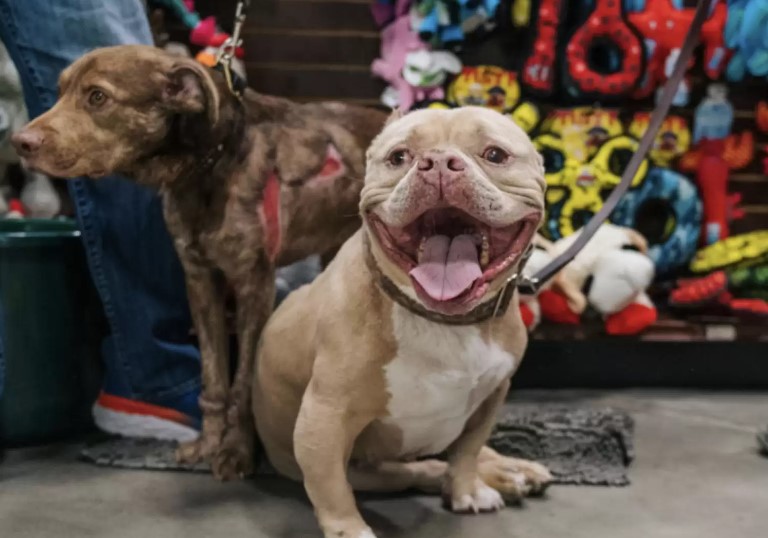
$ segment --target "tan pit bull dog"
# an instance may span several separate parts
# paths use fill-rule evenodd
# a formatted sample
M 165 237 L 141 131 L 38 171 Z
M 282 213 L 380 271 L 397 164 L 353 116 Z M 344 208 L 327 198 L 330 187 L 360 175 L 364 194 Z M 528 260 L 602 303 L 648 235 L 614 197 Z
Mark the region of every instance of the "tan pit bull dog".
M 353 490 L 388 492 L 414 488 L 443 495 L 449 508 L 456 512 L 491 512 L 504 507 L 504 500 L 542 492 L 552 479 L 547 469 L 536 463 L 501 456 L 485 445 L 510 381 L 522 358 L 528 340 L 519 312 L 514 281 L 544 212 L 544 172 L 541 158 L 525 133 L 508 118 L 487 109 L 471 107 L 453 110 L 422 110 L 400 117 L 396 113 L 368 150 L 366 176 L 360 204 L 364 228 L 345 243 L 338 255 L 317 280 L 290 295 L 268 322 L 260 344 L 253 399 L 257 428 L 272 464 L 284 475 L 304 482 L 326 538 L 370 538 L 374 536 L 356 508 Z M 422 458 L 447 452 L 447 461 Z

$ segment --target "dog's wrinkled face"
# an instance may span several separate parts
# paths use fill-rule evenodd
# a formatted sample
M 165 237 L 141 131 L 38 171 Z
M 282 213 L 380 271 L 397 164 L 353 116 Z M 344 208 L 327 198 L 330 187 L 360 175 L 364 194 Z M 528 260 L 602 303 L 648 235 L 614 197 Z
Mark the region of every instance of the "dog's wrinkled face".
M 527 135 L 508 118 L 488 108 L 467 107 L 451 110 L 420 110 L 391 120 L 369 148 L 365 183 L 360 206 L 371 241 L 376 262 L 384 273 L 404 291 L 431 310 L 448 315 L 461 314 L 494 297 L 514 271 L 537 229 L 543 214 L 545 182 L 542 160 Z
M 53 108 L 30 123 L 13 137 L 14 146 L 27 165 L 52 176 L 65 177 L 87 176 L 98 177 L 114 172 L 127 172 L 135 166 L 136 161 L 156 151 L 166 139 L 170 126 L 169 118 L 175 115 L 208 115 L 209 123 L 215 123 L 218 111 L 218 92 L 208 72 L 194 60 L 176 58 L 154 47 L 130 45 L 98 49 L 84 56 L 65 70 L 60 77 L 60 97 Z

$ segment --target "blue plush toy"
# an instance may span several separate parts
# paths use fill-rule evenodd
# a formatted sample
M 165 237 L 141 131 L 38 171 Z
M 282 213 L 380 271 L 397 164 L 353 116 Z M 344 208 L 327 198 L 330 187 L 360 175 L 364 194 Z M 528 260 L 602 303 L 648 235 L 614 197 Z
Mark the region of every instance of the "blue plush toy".
M 665 275 L 685 265 L 691 260 L 697 249 L 703 214 L 702 202 L 696 188 L 688 178 L 668 168 L 652 167 L 640 186 L 629 191 L 621 201 L 610 218 L 612 222 L 619 225 L 635 228 L 648 235 L 649 245 L 648 254 L 655 263 L 657 274 Z
M 728 0 L 728 16 L 725 28 L 724 37 L 726 46 L 734 51 L 726 70 L 727 79 L 733 81 L 740 81 L 748 74 L 761 77 L 768 76 L 768 0 Z
M 458 43 L 463 41 L 466 35 L 482 28 L 489 29 L 495 25 L 493 19 L 501 0 L 416 0 L 413 4 L 413 14 L 415 15 L 414 28 L 423 40 L 427 41 L 435 48 L 439 48 L 448 43 Z

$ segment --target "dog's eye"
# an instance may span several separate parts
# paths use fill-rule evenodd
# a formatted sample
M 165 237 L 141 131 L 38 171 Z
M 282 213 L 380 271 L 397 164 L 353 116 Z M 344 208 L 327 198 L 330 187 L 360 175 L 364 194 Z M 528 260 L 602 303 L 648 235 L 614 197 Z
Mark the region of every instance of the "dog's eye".
M 387 162 L 393 166 L 397 167 L 401 166 L 407 162 L 410 158 L 410 154 L 408 150 L 402 149 L 398 149 L 391 152 L 387 158 Z
M 97 89 L 91 91 L 88 98 L 88 101 L 91 106 L 100 106 L 106 101 L 107 97 L 103 91 Z
M 502 164 L 508 160 L 510 156 L 507 152 L 496 146 L 489 146 L 483 153 L 482 157 L 489 162 L 496 164 Z

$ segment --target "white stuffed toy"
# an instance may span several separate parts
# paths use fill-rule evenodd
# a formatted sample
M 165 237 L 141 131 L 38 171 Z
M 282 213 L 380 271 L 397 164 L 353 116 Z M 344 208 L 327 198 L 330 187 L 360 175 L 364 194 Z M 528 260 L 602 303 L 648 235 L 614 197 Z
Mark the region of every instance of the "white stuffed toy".
M 637 334 L 657 320 L 657 311 L 646 292 L 654 277 L 654 264 L 647 254 L 647 241 L 635 230 L 606 223 L 601 226 L 589 242 L 557 276 L 549 287 L 544 289 L 534 298 L 521 298 L 521 305 L 533 311 L 540 311 L 540 316 L 551 321 L 562 323 L 577 324 L 588 304 L 603 316 L 607 334 Z M 538 250 L 538 261 L 527 266 L 526 273 L 531 274 L 567 249 L 576 240 L 580 232 L 576 233 Z M 530 305 L 535 300 L 535 308 Z

